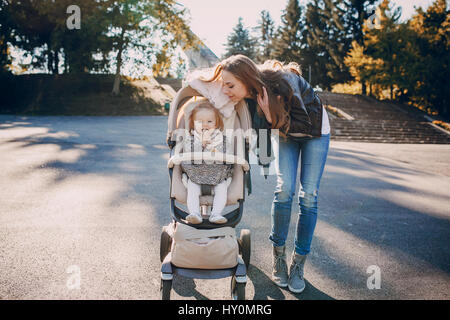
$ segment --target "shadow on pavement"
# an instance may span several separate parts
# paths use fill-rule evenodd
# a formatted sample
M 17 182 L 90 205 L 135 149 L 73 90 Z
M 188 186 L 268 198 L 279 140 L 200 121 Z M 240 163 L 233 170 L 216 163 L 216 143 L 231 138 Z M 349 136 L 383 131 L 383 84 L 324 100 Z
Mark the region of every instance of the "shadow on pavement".
M 290 292 L 288 288 L 281 288 L 275 285 L 271 279 L 261 270 L 253 265 L 250 265 L 249 271 L 248 275 L 252 282 L 254 286 L 254 295 L 253 300 L 285 300 L 285 291 L 286 293 Z M 305 278 L 306 284 L 305 290 L 299 294 L 292 294 L 299 300 L 335 300 L 335 299 L 323 292 L 316 288 L 309 282 Z
M 194 279 L 182 277 L 181 276 L 175 275 L 173 279 L 172 290 L 174 291 L 182 297 L 193 297 L 197 300 L 208 300 L 208 298 L 196 290 L 196 283 L 195 285 Z
M 351 172 L 332 171 L 325 174 L 321 186 L 321 193 L 328 196 L 321 199 L 319 217 L 326 222 L 343 231 L 392 252 L 402 252 L 415 258 L 423 260 L 445 272 L 450 274 L 450 247 L 441 244 L 450 242 L 450 220 L 444 217 L 446 208 L 450 203 L 450 199 L 443 190 L 425 187 L 421 184 L 427 183 L 423 179 L 434 175 L 390 163 L 382 163 L 374 157 L 363 158 L 352 150 L 340 149 L 331 150 L 327 165 L 336 168 L 351 168 Z M 418 211 L 410 201 L 422 196 L 425 201 L 417 201 L 422 210 Z M 427 206 L 426 201 L 440 203 L 442 209 Z M 436 210 L 442 211 L 440 215 L 436 214 Z M 403 196 L 405 200 L 399 201 Z M 320 213 L 328 213 L 326 216 Z M 441 179 L 435 176 L 434 179 Z

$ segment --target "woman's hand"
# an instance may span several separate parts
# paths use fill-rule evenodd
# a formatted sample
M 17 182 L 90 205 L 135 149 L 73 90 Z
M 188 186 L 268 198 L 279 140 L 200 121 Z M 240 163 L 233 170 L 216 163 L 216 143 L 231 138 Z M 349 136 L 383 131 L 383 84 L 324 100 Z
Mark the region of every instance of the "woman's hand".
M 257 102 L 260 107 L 262 110 L 266 118 L 269 123 L 272 123 L 272 121 L 269 108 L 269 101 L 267 91 L 265 87 L 263 87 L 263 96 L 262 96 L 258 94 L 257 97 Z

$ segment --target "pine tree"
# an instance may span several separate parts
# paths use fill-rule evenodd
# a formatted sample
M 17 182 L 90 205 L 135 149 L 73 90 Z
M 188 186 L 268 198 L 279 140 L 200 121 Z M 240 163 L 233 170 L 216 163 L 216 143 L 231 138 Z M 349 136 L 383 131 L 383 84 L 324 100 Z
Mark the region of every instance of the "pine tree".
M 239 17 L 237 25 L 233 28 L 233 32 L 228 36 L 226 47 L 226 52 L 224 58 L 234 55 L 239 54 L 243 54 L 251 59 L 255 59 L 257 54 L 257 41 L 251 37 L 249 30 L 244 27 L 242 17 Z
M 380 59 L 384 62 L 378 73 L 376 82 L 382 86 L 389 89 L 391 99 L 395 99 L 394 86 L 396 85 L 401 74 L 400 69 L 401 64 L 399 60 L 401 57 L 401 53 L 405 42 L 401 38 L 399 19 L 401 15 L 401 7 L 394 8 L 390 3 L 390 0 L 384 0 L 378 7 L 376 13 L 379 22 L 377 26 L 370 25 L 370 23 L 364 26 L 364 31 L 366 31 L 365 41 L 366 53 L 375 59 Z
M 363 43 L 363 36 L 364 38 L 363 27 L 366 20 L 374 13 L 372 7 L 378 0 L 350 0 L 347 2 L 346 9 L 347 9 L 346 16 L 347 23 L 349 27 L 349 34 L 351 34 L 351 38 L 359 44 L 362 45 Z
M 369 16 L 373 14 L 370 9 L 376 1 L 377 0 L 349 0 L 351 5 L 348 11 L 348 18 L 351 31 L 352 37 L 359 45 L 363 45 L 363 26 L 366 20 Z M 361 83 L 362 89 L 362 94 L 367 95 L 366 82 L 362 81 Z
M 273 46 L 272 57 L 285 62 L 296 62 L 303 65 L 302 48 L 302 41 L 305 30 L 305 23 L 303 13 L 303 7 L 300 6 L 298 0 L 289 0 L 287 6 L 281 19 L 281 25 L 277 32 L 276 36 L 273 42 Z
M 312 51 L 316 52 L 317 55 L 322 57 L 320 63 L 325 66 L 326 72 L 322 74 L 321 84 L 327 88 L 330 88 L 332 84 L 346 82 L 350 79 L 350 75 L 343 61 L 346 53 L 349 49 L 352 40 L 348 37 L 349 29 L 348 23 L 345 19 L 347 11 L 343 0 L 332 1 L 330 0 L 314 0 L 308 4 L 307 14 L 306 18 L 308 27 L 308 43 Z
M 352 79 L 347 66 L 343 63 L 346 56 L 351 47 L 352 40 L 362 45 L 362 26 L 369 13 L 369 5 L 373 4 L 376 0 L 313 0 L 307 5 L 306 18 L 306 26 L 307 49 L 305 53 L 305 57 L 309 63 L 314 66 L 314 74 L 318 74 L 318 80 L 319 84 L 329 89 L 333 84 L 346 82 Z
M 268 59 L 272 58 L 273 47 L 272 43 L 274 39 L 275 31 L 275 24 L 268 11 L 264 10 L 260 14 L 261 19 L 256 29 L 259 33 L 259 37 L 260 47 L 259 53 L 257 57 L 257 61 L 261 62 L 261 63 Z

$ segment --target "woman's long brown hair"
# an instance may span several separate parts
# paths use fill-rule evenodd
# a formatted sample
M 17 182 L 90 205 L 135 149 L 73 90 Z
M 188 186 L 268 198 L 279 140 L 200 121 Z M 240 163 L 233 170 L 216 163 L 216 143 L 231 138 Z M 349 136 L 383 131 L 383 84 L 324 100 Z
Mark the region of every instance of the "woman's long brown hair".
M 234 55 L 224 60 L 217 65 L 214 71 L 214 76 L 210 79 L 204 79 L 207 81 L 216 81 L 224 70 L 229 72 L 244 84 L 251 98 L 255 100 L 258 95 L 263 96 L 263 87 L 265 87 L 268 94 L 269 104 L 269 110 L 272 120 L 272 129 L 279 129 L 282 136 L 289 131 L 289 107 L 293 92 L 288 82 L 283 79 L 282 73 L 286 71 L 291 71 L 299 74 L 298 68 L 293 63 L 285 67 L 281 62 L 274 60 L 270 60 L 258 67 L 250 58 L 243 55 Z M 263 116 L 263 112 L 258 108 L 258 113 Z
M 274 59 L 265 61 L 264 64 L 258 66 L 262 78 L 263 78 L 266 85 L 270 90 L 272 94 L 272 101 L 269 95 L 269 101 L 270 105 L 275 104 L 274 97 L 277 97 L 277 101 L 282 104 L 286 113 L 284 126 L 281 127 L 281 130 L 287 133 L 289 130 L 290 116 L 293 94 L 293 89 L 284 78 L 284 74 L 288 72 L 301 76 L 301 70 L 299 65 L 293 61 L 286 65 L 282 62 Z

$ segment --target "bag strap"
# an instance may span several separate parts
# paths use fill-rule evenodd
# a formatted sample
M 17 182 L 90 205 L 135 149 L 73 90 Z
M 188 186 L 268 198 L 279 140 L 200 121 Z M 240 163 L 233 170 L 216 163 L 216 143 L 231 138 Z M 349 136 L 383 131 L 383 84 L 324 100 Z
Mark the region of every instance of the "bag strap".
M 227 152 L 226 143 L 227 139 L 226 141 L 226 137 L 227 136 L 223 135 L 223 153 L 226 154 Z
M 193 134 L 190 136 L 191 140 L 191 153 L 195 152 L 194 151 L 194 143 L 195 135 Z M 195 164 L 194 163 L 194 161 L 191 157 L 191 165 Z

